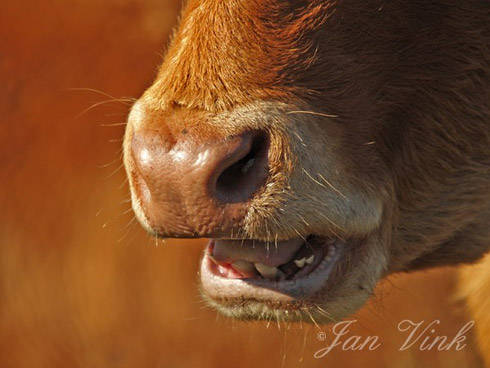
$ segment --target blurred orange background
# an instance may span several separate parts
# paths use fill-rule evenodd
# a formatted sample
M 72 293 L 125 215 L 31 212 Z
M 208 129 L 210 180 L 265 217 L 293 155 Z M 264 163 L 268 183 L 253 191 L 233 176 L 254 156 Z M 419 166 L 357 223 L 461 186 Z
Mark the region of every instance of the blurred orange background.
M 180 9 L 180 0 L 127 0 L 3 1 L 0 16 L 0 109 L 2 118 L 0 136 L 0 367 L 248 367 L 252 366 L 297 367 L 355 366 L 368 367 L 478 367 L 479 359 L 471 339 L 467 348 L 459 352 L 421 351 L 415 348 L 402 352 L 398 350 L 406 336 L 395 328 L 401 320 L 425 321 L 440 320 L 439 335 L 453 336 L 470 318 L 454 296 L 455 269 L 442 269 L 408 275 L 396 275 L 380 285 L 370 303 L 354 317 L 358 321 L 349 335 L 379 335 L 383 345 L 375 351 L 343 351 L 337 347 L 324 358 L 316 359 L 313 354 L 328 344 L 318 339 L 322 330 L 329 336 L 329 326 L 235 321 L 216 315 L 199 298 L 197 271 L 203 241 L 156 241 L 144 233 L 134 219 L 121 160 L 121 146 L 125 119 L 133 97 L 137 98 L 152 81 Z

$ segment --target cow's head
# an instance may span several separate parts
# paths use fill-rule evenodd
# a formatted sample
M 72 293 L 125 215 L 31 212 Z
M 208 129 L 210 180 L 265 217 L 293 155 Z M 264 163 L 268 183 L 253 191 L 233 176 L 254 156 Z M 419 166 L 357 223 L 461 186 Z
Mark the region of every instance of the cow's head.
M 455 131 L 464 101 L 447 104 L 446 91 L 456 91 L 458 86 L 451 78 L 462 68 L 478 41 L 466 50 L 457 27 L 448 35 L 437 33 L 445 13 L 435 5 L 424 10 L 424 3 L 371 1 L 190 0 L 154 84 L 142 95 L 130 113 L 124 144 L 125 163 L 129 178 L 134 209 L 140 222 L 151 233 L 160 237 L 211 237 L 201 265 L 202 290 L 208 301 L 226 314 L 242 318 L 312 319 L 326 321 L 344 316 L 364 303 L 381 277 L 394 271 L 475 259 L 484 252 L 481 246 L 464 252 L 450 242 L 456 230 L 472 225 L 474 216 L 455 208 L 470 207 L 477 214 L 484 181 L 471 178 L 474 186 L 461 198 L 455 173 L 463 164 L 470 149 L 482 147 L 469 127 L 468 134 Z M 437 12 L 440 22 L 432 21 Z

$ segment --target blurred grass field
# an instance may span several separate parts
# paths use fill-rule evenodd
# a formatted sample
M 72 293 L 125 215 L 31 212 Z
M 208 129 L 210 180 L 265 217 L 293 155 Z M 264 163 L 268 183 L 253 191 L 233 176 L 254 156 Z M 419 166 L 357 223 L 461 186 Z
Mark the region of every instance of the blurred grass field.
M 0 367 L 247 367 L 254 366 L 301 367 L 349 366 L 402 368 L 415 367 L 479 367 L 478 358 L 471 344 L 461 352 L 397 351 L 405 336 L 395 329 L 400 320 L 441 320 L 439 334 L 452 336 L 469 319 L 460 303 L 453 297 L 455 269 L 443 269 L 409 275 L 397 275 L 382 283 L 369 304 L 354 317 L 359 321 L 352 330 L 352 335 L 379 335 L 383 345 L 375 351 L 343 351 L 336 349 L 320 360 L 312 355 L 326 344 L 318 340 L 318 333 L 330 329 L 309 324 L 244 323 L 219 316 L 200 301 L 196 269 L 204 241 L 155 241 L 141 230 L 130 209 L 128 190 L 120 159 L 125 117 L 131 102 L 120 97 L 137 97 L 152 81 L 169 35 L 177 19 L 180 1 L 167 0 L 45 1 L 4 1 L 0 15 L 0 74 L 2 82 L 0 108 L 3 117 L 0 130 Z

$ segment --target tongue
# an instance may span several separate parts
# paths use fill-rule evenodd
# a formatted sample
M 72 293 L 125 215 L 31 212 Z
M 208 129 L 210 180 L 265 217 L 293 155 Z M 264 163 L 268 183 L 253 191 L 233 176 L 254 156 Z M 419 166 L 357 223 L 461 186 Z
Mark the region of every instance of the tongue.
M 217 261 L 231 263 L 238 260 L 243 260 L 254 263 L 258 262 L 270 266 L 276 267 L 290 261 L 303 244 L 305 240 L 299 239 L 292 239 L 292 240 L 277 242 L 277 247 L 275 242 L 263 242 L 255 240 L 214 240 L 214 246 L 212 250 L 212 257 Z

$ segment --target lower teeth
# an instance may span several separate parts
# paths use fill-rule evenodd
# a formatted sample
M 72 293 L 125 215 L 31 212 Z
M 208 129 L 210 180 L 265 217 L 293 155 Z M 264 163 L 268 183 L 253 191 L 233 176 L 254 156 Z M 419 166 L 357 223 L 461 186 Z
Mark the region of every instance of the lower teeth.
M 255 267 L 260 274 L 265 278 L 270 279 L 274 279 L 272 280 L 278 279 L 284 276 L 284 273 L 276 267 L 273 267 L 265 265 L 261 263 L 254 263 Z

